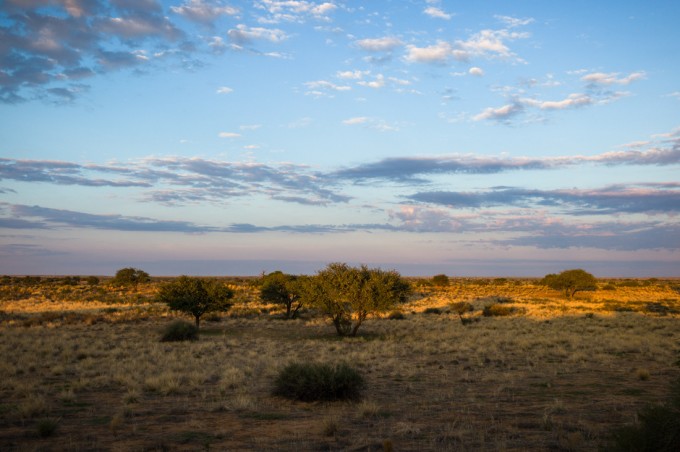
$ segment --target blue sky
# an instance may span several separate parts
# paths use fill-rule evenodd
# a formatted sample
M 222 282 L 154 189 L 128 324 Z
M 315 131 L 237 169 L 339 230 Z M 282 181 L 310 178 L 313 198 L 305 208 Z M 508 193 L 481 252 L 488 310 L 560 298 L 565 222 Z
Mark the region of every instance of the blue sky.
M 122 266 L 135 266 L 155 274 L 249 275 L 279 269 L 294 273 L 313 272 L 334 261 L 394 268 L 408 275 L 538 276 L 578 266 L 601 276 L 680 276 L 680 30 L 680 3 L 673 1 L 487 1 L 483 2 L 415 1 L 309 1 L 5 0 L 0 8 L 0 274 L 112 274 Z

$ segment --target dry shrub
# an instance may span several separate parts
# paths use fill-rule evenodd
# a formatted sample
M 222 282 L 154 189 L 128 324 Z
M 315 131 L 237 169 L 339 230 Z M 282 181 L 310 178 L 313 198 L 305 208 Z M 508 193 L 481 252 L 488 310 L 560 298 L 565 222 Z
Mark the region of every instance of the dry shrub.
M 488 306 L 484 307 L 482 314 L 486 317 L 493 317 L 508 316 L 512 315 L 515 311 L 515 309 L 511 307 L 498 304 L 493 304 Z

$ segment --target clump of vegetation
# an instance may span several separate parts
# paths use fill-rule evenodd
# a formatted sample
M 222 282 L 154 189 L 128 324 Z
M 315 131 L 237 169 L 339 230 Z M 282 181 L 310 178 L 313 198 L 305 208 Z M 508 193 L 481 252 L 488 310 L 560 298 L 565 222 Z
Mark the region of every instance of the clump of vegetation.
M 490 304 L 492 305 L 485 306 L 482 312 L 483 316 L 488 317 L 495 317 L 508 316 L 512 315 L 515 311 L 515 309 L 509 306 L 505 306 L 500 304 Z
M 162 336 L 161 341 L 166 342 L 180 341 L 197 340 L 199 332 L 198 327 L 188 322 L 181 320 L 175 320 L 166 327 Z
M 95 286 L 99 284 L 100 283 L 100 279 L 98 277 L 94 276 L 88 276 L 85 280 L 86 283 L 91 286 Z
M 36 425 L 36 429 L 39 437 L 44 438 L 50 437 L 56 432 L 58 425 L 58 420 L 53 419 L 49 418 L 45 418 L 38 421 Z
M 297 317 L 299 310 L 303 307 L 302 292 L 303 277 L 285 274 L 280 271 L 276 271 L 264 276 L 260 292 L 260 298 L 264 301 L 285 306 L 285 319 L 293 319 Z
M 393 320 L 401 320 L 405 319 L 405 316 L 403 312 L 401 311 L 396 310 L 391 312 L 390 312 L 388 316 L 388 319 Z
M 112 284 L 117 285 L 123 286 L 128 285 L 136 286 L 141 283 L 147 283 L 151 281 L 150 277 L 148 273 L 142 270 L 131 267 L 127 267 L 118 270 L 115 275 L 111 282 Z
M 578 292 L 583 291 L 593 291 L 597 289 L 597 280 L 593 275 L 581 269 L 574 269 L 570 270 L 566 270 L 558 274 L 547 274 L 540 283 L 556 290 L 564 291 L 566 297 L 570 299 Z
M 320 363 L 291 363 L 282 369 L 274 383 L 274 395 L 301 401 L 326 401 L 358 399 L 365 384 L 364 379 L 358 371 L 344 363 L 335 365 Z
M 450 281 L 447 275 L 443 274 L 439 274 L 432 277 L 431 282 L 434 286 L 439 287 L 445 287 L 449 285 Z
M 442 312 L 440 308 L 434 307 L 428 307 L 422 312 L 425 314 L 431 314 L 440 315 Z
M 305 284 L 303 297 L 305 301 L 321 310 L 332 322 L 339 336 L 356 336 L 358 329 L 370 314 L 375 314 L 385 312 L 393 308 L 396 304 L 405 302 L 411 293 L 411 288 L 407 281 L 396 271 L 384 271 L 378 268 L 369 268 L 363 265 L 357 268 L 349 266 L 343 263 L 331 263 Z
M 181 276 L 173 281 L 165 284 L 160 288 L 157 298 L 157 300 L 168 305 L 171 309 L 191 314 L 195 320 L 196 328 L 200 328 L 200 319 L 205 313 L 220 311 L 227 311 L 231 306 L 229 300 L 233 297 L 234 293 L 231 289 L 224 284 L 218 281 L 185 276 Z
M 466 325 L 470 323 L 468 318 L 464 317 L 463 315 L 474 310 L 473 304 L 468 302 L 463 301 L 459 302 L 455 302 L 450 305 L 450 310 L 458 315 L 462 324 Z
M 649 406 L 638 413 L 638 424 L 621 428 L 612 433 L 611 443 L 604 449 L 613 452 L 674 452 L 680 450 L 680 378 L 672 385 L 670 398 L 665 404 Z

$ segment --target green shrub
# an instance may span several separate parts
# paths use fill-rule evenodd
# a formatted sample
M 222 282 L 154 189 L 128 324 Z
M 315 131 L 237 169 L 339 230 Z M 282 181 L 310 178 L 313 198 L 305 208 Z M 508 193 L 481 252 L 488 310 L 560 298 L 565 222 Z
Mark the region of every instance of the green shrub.
M 319 363 L 291 363 L 281 370 L 275 381 L 273 394 L 279 396 L 300 401 L 327 401 L 353 399 L 358 399 L 364 386 L 364 380 L 361 374 L 345 363 L 334 365 Z
M 177 320 L 170 323 L 165 330 L 161 340 L 163 342 L 197 340 L 198 338 L 198 329 L 194 324 L 181 320 Z
M 46 418 L 38 421 L 36 426 L 37 432 L 39 437 L 44 438 L 50 437 L 56 432 L 58 425 L 58 420 Z
M 400 311 L 395 311 L 397 310 L 390 312 L 389 316 L 388 314 L 388 319 L 393 320 L 401 320 L 405 319 L 405 315 Z
M 482 314 L 486 317 L 501 316 L 507 316 L 511 315 L 515 312 L 514 308 L 497 304 L 492 304 L 484 307 Z
M 611 442 L 605 450 L 613 452 L 668 452 L 680 450 L 680 378 L 672 386 L 670 400 L 662 405 L 652 405 L 638 413 L 639 425 L 623 427 L 612 433 Z

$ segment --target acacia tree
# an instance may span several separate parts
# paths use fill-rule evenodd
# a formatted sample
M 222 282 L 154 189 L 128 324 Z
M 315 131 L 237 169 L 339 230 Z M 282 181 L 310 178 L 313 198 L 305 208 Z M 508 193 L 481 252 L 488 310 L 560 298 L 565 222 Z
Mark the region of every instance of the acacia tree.
M 172 309 L 194 315 L 196 327 L 199 328 L 201 316 L 205 313 L 219 311 L 227 311 L 232 305 L 229 301 L 233 297 L 234 293 L 231 289 L 219 281 L 202 279 L 193 277 L 182 276 L 161 286 L 157 298 L 158 301 L 165 303 Z
M 148 273 L 142 270 L 131 267 L 127 267 L 118 270 L 113 278 L 112 283 L 118 285 L 134 285 L 135 287 L 140 283 L 146 283 L 150 281 L 150 277 Z
M 549 274 L 544 277 L 541 283 L 555 290 L 559 290 L 564 291 L 565 295 L 568 299 L 572 298 L 576 292 L 583 291 L 589 291 L 596 290 L 597 286 L 596 287 L 597 280 L 593 275 L 581 269 L 573 269 L 571 270 L 566 270 L 558 274 Z
M 298 311 L 303 307 L 302 288 L 303 278 L 293 275 L 285 274 L 280 271 L 275 271 L 263 277 L 263 282 L 260 291 L 260 298 L 264 301 L 282 305 L 286 308 L 285 319 L 293 319 L 297 317 Z
M 313 305 L 319 308 L 332 322 L 339 336 L 356 336 L 358 330 L 368 315 L 386 311 L 392 308 L 395 304 L 406 301 L 411 292 L 409 284 L 395 271 L 384 271 L 378 268 L 370 269 L 364 265 L 358 268 L 351 267 L 343 263 L 332 263 L 309 280 L 305 287 L 303 298 Z

